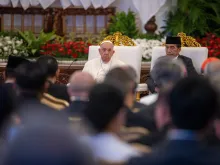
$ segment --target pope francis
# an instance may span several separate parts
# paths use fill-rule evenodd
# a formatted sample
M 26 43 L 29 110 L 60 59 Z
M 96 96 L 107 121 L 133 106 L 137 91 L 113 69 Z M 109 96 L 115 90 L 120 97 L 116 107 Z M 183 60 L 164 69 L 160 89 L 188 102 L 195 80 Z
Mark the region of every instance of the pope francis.
M 108 41 L 103 41 L 100 45 L 99 51 L 100 57 L 98 58 L 93 59 L 87 62 L 86 63 L 83 69 L 83 72 L 87 72 L 91 74 L 97 82 L 102 82 L 104 79 L 107 72 L 115 67 L 117 67 L 125 65 L 125 63 L 115 58 L 113 58 L 114 50 L 114 45 L 111 41 L 107 40 Z

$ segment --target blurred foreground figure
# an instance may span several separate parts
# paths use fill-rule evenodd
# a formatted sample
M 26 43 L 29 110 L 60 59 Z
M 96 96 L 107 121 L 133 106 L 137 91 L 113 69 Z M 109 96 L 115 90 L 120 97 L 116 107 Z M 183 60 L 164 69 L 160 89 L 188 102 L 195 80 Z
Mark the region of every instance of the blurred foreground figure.
M 220 60 L 218 59 L 219 60 L 210 61 L 206 66 L 204 70 L 204 72 L 205 76 L 211 77 L 209 76 L 215 76 L 215 74 L 219 74 L 220 72 Z
M 20 65 L 17 69 L 16 78 L 16 82 L 20 92 L 19 100 L 19 104 L 15 111 L 17 115 L 20 120 L 20 123 L 16 123 L 10 130 L 9 137 L 9 139 L 13 138 L 17 131 L 19 131 L 22 126 L 33 125 L 42 125 L 42 127 L 45 125 L 49 124 L 58 125 L 66 124 L 67 120 L 67 116 L 61 111 L 56 111 L 48 106 L 40 102 L 43 95 L 45 89 L 47 76 L 46 72 L 46 69 L 37 63 L 35 62 L 31 62 L 29 63 Z
M 47 81 L 49 85 L 49 86 L 46 92 L 53 96 L 54 97 L 63 101 L 65 100 L 65 101 L 69 102 L 69 98 L 68 96 L 67 89 L 66 85 L 64 85 L 56 84 L 56 81 L 60 73 L 60 68 L 59 70 L 57 59 L 49 55 L 45 55 L 47 56 L 40 56 L 37 60 L 38 63 L 42 65 L 46 68 L 47 68 Z
M 210 126 L 213 122 L 217 111 L 219 108 L 218 98 L 218 94 L 207 79 L 201 77 L 185 78 L 177 83 L 175 87 L 171 91 L 168 98 L 168 108 L 165 109 L 162 107 L 156 111 L 157 125 L 159 126 L 162 124 L 161 121 L 165 113 L 167 121 L 163 120 L 165 123 L 171 121 L 172 126 L 169 131 L 167 137 L 167 141 L 162 145 L 157 147 L 152 153 L 147 155 L 144 157 L 131 159 L 129 164 L 136 165 L 169 165 L 173 164 L 184 165 L 216 165 L 220 164 L 220 154 L 219 150 L 214 150 L 210 148 L 203 143 L 204 138 L 211 127 Z
M 124 100 L 121 91 L 114 87 L 110 85 L 104 84 L 97 84 L 91 91 L 89 97 L 89 102 L 87 107 L 84 112 L 85 119 L 87 119 L 89 124 L 93 127 L 95 132 L 93 136 L 91 136 L 86 139 L 94 154 L 99 161 L 105 161 L 114 163 L 118 163 L 122 162 L 127 161 L 130 157 L 139 155 L 139 153 L 132 147 L 120 140 L 117 133 L 120 133 L 121 128 L 124 124 L 126 119 L 126 112 L 124 106 Z
M 33 126 L 35 127 L 30 126 L 25 128 L 20 132 L 18 134 L 16 138 L 8 145 L 3 158 L 1 158 L 1 162 L 3 160 L 3 165 L 95 165 L 94 160 L 90 151 L 86 146 L 82 144 L 76 136 L 73 136 L 73 133 L 69 130 L 65 128 L 58 126 L 46 126 L 42 128 L 41 126 Z
M 82 114 L 84 109 L 87 107 L 89 99 L 89 93 L 91 89 L 95 84 L 95 80 L 93 78 L 89 73 L 79 71 L 75 71 L 70 78 L 68 88 L 68 93 L 71 101 L 70 105 L 66 110 L 70 117 L 71 116 L 78 115 Z
M 124 140 L 132 144 L 133 145 L 142 152 L 149 152 L 149 147 L 145 146 L 140 143 L 136 143 L 136 139 L 138 139 L 143 136 L 147 135 L 152 128 L 152 124 L 149 120 L 142 117 L 138 115 L 132 111 L 136 97 L 136 88 L 137 86 L 136 73 L 134 69 L 128 66 L 122 66 L 124 67 L 119 67 L 115 68 L 108 72 L 105 78 L 104 83 L 109 84 L 114 86 L 123 93 L 124 98 L 124 102 L 126 114 L 126 119 L 122 129 L 121 130 L 120 137 Z

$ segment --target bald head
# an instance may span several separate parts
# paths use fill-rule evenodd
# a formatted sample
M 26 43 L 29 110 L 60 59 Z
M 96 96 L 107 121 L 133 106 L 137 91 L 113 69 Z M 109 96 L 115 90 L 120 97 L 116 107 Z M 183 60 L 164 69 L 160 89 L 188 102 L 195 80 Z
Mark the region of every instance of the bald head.
M 214 74 L 220 73 L 220 60 L 216 61 L 213 61 L 207 64 L 207 65 L 204 72 L 206 74 L 204 75 L 211 76 Z
M 94 78 L 90 74 L 86 72 L 77 71 L 73 73 L 70 78 L 69 82 L 68 91 L 70 96 L 74 96 L 75 95 L 80 96 L 78 95 L 84 94 L 82 95 L 88 94 L 88 93 L 93 85 L 95 84 L 95 82 Z

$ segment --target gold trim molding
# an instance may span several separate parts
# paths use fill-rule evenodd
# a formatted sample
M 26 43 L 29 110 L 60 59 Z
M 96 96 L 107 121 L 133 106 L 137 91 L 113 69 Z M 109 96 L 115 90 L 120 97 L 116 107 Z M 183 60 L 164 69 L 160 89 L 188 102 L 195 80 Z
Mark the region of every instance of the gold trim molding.
M 184 47 L 201 47 L 201 45 L 195 40 L 197 39 L 192 38 L 194 37 L 188 36 L 184 33 L 182 32 L 180 33 L 178 33 L 177 37 L 178 35 L 181 39 L 181 46 Z
M 120 32 L 116 32 L 112 35 L 110 35 L 104 38 L 104 40 L 99 43 L 99 45 L 104 41 L 109 40 L 116 46 L 136 46 L 136 45 L 132 40 L 132 39 L 127 36 L 121 34 L 123 33 Z

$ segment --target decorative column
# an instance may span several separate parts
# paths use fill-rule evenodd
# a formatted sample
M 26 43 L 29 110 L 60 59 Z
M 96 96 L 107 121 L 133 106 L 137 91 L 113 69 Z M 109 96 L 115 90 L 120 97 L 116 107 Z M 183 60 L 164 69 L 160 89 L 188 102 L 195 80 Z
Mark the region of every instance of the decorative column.
M 44 32 L 47 33 L 54 31 L 53 30 L 53 23 L 54 19 L 53 21 L 54 15 L 53 10 L 54 9 L 50 8 L 45 11 L 44 22 Z
M 54 18 L 53 29 L 55 30 L 55 34 L 59 35 L 60 36 L 64 36 L 63 27 L 63 10 L 59 9 L 55 9 L 54 11 L 55 13 Z

